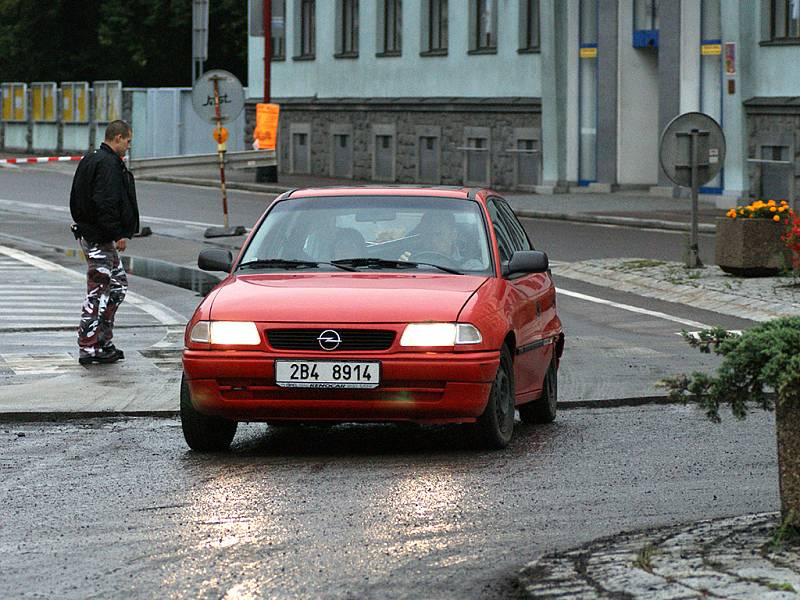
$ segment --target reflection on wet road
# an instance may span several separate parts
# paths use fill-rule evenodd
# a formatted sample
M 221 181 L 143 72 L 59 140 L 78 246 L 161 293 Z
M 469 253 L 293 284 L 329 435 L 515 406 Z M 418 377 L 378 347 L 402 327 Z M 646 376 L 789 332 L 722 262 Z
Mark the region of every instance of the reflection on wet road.
M 268 429 L 259 423 L 240 427 L 231 455 L 200 455 L 186 451 L 176 420 L 98 420 L 83 424 L 0 424 L 0 468 L 3 474 L 0 502 L 1 597 L 18 597 L 22 591 L 53 597 L 384 597 L 469 598 L 514 596 L 514 573 L 537 554 L 634 528 L 778 508 L 773 421 L 771 415 L 755 414 L 742 424 L 726 418 L 722 425 L 709 424 L 693 408 L 665 407 L 563 411 L 552 426 L 519 426 L 515 440 L 505 452 L 475 450 L 462 428 L 375 425 Z

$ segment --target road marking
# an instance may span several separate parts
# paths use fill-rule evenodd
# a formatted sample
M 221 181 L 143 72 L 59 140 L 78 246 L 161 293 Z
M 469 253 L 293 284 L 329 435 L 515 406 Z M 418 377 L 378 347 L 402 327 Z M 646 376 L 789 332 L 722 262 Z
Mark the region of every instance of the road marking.
M 144 297 L 138 294 L 128 291 L 125 299 L 129 306 L 135 307 L 154 318 L 162 325 L 183 325 L 187 322 L 183 316 L 170 308 L 156 301 Z M 69 276 L 70 278 L 79 280 L 85 286 L 86 275 L 57 264 L 10 247 L 0 246 L 0 255 L 4 255 L 42 270 Z M 43 284 L 39 289 L 40 294 L 36 297 L 40 298 L 51 287 Z M 9 295 L 15 290 L 6 288 L 6 300 L 12 300 L 19 297 Z M 73 288 L 78 292 L 78 288 Z
M 671 321 L 699 329 L 708 329 L 708 325 L 695 321 L 677 317 L 660 312 L 620 303 L 564 289 L 565 288 L 557 288 L 557 293 L 583 300 L 616 308 Z
M 688 336 L 697 340 L 701 340 L 699 335 L 700 331 L 689 331 L 685 332 Z M 742 330 L 726 330 L 727 333 L 739 336 L 742 334 Z M 676 335 L 680 335 L 682 336 L 684 332 L 677 332 Z
M 220 223 L 209 223 L 185 220 L 180 220 L 172 218 L 163 218 L 144 215 L 140 215 L 140 221 L 144 223 L 148 222 L 169 225 L 173 225 L 178 224 L 193 228 L 205 230 L 210 227 L 218 227 Z M 53 206 L 45 204 L 33 203 L 4 199 L 0 199 L 0 206 L 4 206 L 11 209 L 15 207 L 20 208 L 44 210 L 45 211 L 54 211 L 67 214 L 71 211 L 68 207 L 58 206 Z

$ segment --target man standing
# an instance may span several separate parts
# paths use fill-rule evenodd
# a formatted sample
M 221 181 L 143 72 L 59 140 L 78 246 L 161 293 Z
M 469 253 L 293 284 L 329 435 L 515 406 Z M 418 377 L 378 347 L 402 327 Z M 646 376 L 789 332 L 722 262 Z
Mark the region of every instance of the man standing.
M 109 123 L 105 131 L 105 139 L 100 148 L 89 153 L 79 163 L 73 180 L 70 198 L 71 215 L 75 223 L 73 230 L 87 259 L 87 295 L 83 304 L 81 320 L 78 329 L 79 361 L 81 365 L 112 363 L 125 357 L 112 343 L 114 316 L 127 291 L 127 278 L 118 253 L 126 250 L 126 238 L 131 238 L 139 229 L 139 217 L 133 176 L 126 167 L 122 159 L 131 146 L 132 129 L 126 121 L 118 120 Z

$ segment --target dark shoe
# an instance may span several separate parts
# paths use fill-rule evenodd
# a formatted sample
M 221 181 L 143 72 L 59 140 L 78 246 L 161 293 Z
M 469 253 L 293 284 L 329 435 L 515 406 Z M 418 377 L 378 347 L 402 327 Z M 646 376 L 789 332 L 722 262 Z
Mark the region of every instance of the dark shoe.
M 125 356 L 123 351 L 117 348 L 112 344 L 102 348 L 101 351 L 104 354 L 116 353 L 118 357 L 118 360 L 124 360 Z
M 83 356 L 79 357 L 79 364 L 83 365 L 98 364 L 111 364 L 120 360 L 119 351 L 116 351 L 112 353 L 106 353 L 104 352 L 94 356 Z

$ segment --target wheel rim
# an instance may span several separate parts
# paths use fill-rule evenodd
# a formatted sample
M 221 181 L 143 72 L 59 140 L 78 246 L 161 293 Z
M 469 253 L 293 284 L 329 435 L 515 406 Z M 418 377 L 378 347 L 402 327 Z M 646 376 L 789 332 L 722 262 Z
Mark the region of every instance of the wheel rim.
M 557 385 L 556 380 L 554 376 L 554 370 L 551 365 L 547 378 L 547 388 L 546 386 L 548 402 L 551 411 L 555 410 L 557 402 Z
M 496 384 L 495 412 L 499 428 L 504 432 L 508 431 L 509 415 L 513 415 L 513 400 L 511 400 L 511 382 L 504 367 L 498 373 Z

